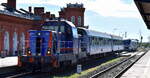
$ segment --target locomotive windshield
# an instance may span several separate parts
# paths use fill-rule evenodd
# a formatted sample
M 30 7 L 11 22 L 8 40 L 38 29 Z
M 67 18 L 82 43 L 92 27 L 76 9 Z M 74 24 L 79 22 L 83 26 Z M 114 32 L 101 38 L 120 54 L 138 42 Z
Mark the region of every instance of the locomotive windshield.
M 123 41 L 124 45 L 129 45 L 131 41 L 129 40 L 125 40 Z
M 46 30 L 58 31 L 59 26 L 43 26 L 43 29 Z M 65 32 L 65 26 L 60 26 L 60 32 Z

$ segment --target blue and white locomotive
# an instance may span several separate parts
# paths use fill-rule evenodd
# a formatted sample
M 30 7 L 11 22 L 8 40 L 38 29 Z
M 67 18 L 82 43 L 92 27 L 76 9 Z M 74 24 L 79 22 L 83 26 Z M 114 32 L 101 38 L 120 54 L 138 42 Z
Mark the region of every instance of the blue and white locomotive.
M 136 51 L 139 46 L 138 43 L 139 45 L 139 41 L 136 39 L 128 39 L 123 41 L 124 45 L 124 50 L 129 51 Z
M 45 22 L 42 26 L 43 30 L 37 31 L 39 30 L 31 30 L 28 32 L 29 40 L 30 41 L 27 41 L 26 51 L 26 55 L 20 56 L 19 55 L 18 64 L 20 66 L 31 65 L 35 66 L 36 65 L 44 65 L 54 67 L 58 67 L 62 65 L 70 64 L 74 64 L 81 60 L 85 58 L 89 58 L 92 56 L 105 54 L 110 53 L 115 53 L 116 51 L 120 51 L 124 50 L 124 47 L 122 37 L 112 35 L 100 32 L 98 32 L 82 28 L 76 28 L 75 25 L 68 21 L 64 20 L 56 21 L 58 20 L 52 20 L 54 21 L 49 21 Z

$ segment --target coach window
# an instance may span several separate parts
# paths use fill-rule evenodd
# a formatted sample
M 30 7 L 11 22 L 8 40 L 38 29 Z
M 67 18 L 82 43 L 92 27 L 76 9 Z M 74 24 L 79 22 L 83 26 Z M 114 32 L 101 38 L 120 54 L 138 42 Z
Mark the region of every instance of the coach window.
M 97 45 L 97 38 L 95 36 L 95 45 Z
M 116 40 L 116 45 L 118 45 L 118 40 Z
M 109 41 L 109 45 L 111 45 L 112 40 L 110 38 Z
M 95 36 L 94 40 L 96 46 L 97 44 L 97 38 Z
M 93 45 L 95 45 L 95 38 L 93 36 Z
M 95 37 L 93 37 L 93 45 L 95 45 Z
M 105 45 L 107 45 L 107 40 L 106 37 L 104 43 L 105 41 Z
M 92 38 L 92 45 L 94 45 L 94 37 L 90 37 Z
M 113 45 L 116 45 L 115 40 L 111 40 L 113 41 Z
M 107 44 L 106 43 L 105 38 L 103 38 L 103 45 Z
M 116 40 L 116 45 L 118 45 L 118 40 Z
M 96 45 L 98 45 L 98 41 L 96 36 Z
M 49 26 L 45 27 L 50 30 L 54 31 L 55 27 L 53 26 L 51 26 L 47 27 Z
M 71 21 L 74 25 L 75 23 L 75 16 L 71 16 Z
M 107 38 L 105 38 L 105 45 L 107 45 Z
M 54 31 L 58 31 L 58 26 L 55 26 Z
M 61 26 L 60 29 L 61 32 L 64 32 L 65 31 L 65 27 L 63 26 Z
M 99 45 L 99 38 L 97 36 L 97 45 Z
M 118 45 L 120 45 L 120 40 L 118 40 Z
M 92 42 L 93 41 L 93 45 L 95 45 L 95 41 L 94 40 L 95 40 L 93 36 Z
M 120 45 L 120 40 L 118 40 L 118 45 Z
M 99 38 L 100 45 L 102 45 L 102 38 Z
M 97 45 L 99 45 L 99 38 L 97 36 Z
M 120 45 L 122 45 L 122 41 L 120 39 Z

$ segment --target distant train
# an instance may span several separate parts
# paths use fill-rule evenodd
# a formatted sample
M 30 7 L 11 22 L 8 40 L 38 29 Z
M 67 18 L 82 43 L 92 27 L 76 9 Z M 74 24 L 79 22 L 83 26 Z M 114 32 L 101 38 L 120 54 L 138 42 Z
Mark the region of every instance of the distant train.
M 136 51 L 139 46 L 139 41 L 136 39 L 128 39 L 123 41 L 124 45 L 124 50 L 129 51 Z
M 36 30 L 30 30 L 28 33 L 29 41 L 27 41 L 26 53 L 27 54 L 23 56 L 19 56 L 18 61 L 18 65 L 22 67 L 23 66 L 29 65 L 36 66 L 43 66 L 58 67 L 62 65 L 71 64 L 76 64 L 77 62 L 86 58 L 89 58 L 93 56 L 98 56 L 103 55 L 109 53 L 115 53 L 115 52 L 124 50 L 124 46 L 123 42 L 122 37 L 112 35 L 100 32 L 98 32 L 82 28 L 76 28 L 75 25 L 68 21 L 64 20 L 57 21 L 53 20 L 55 21 L 49 21 L 44 23 L 42 27 L 44 29 L 40 31 Z

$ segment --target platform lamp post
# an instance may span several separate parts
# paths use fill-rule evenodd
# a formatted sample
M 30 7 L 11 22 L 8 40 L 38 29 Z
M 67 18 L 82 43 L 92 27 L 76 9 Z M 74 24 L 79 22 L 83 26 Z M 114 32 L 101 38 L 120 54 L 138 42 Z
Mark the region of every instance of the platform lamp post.
M 139 47 L 142 47 L 142 42 L 143 38 L 141 30 L 139 30 L 140 42 Z

